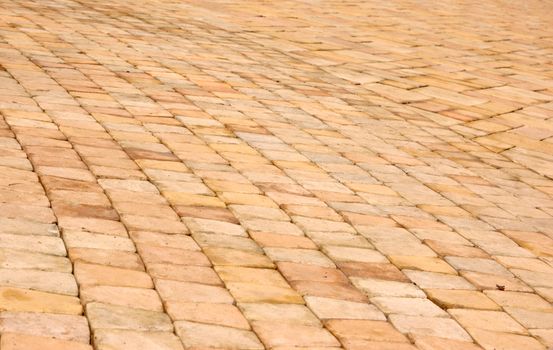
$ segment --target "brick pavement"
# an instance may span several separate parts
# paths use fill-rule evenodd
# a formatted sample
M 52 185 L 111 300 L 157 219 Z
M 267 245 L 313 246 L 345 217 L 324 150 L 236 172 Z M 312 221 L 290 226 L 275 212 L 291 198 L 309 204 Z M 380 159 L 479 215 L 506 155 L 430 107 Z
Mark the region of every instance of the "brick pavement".
M 407 350 L 546 349 L 553 346 L 553 158 L 553 3 L 545 1 L 346 1 L 320 1 L 63 0 L 5 0 L 0 3 L 0 350 L 181 350 L 185 349 L 364 350 Z

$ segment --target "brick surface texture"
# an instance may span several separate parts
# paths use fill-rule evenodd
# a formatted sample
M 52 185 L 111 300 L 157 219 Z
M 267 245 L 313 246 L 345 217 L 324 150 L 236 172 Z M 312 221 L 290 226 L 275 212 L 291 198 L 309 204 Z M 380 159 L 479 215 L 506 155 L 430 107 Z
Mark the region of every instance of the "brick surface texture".
M 553 347 L 553 5 L 551 1 L 464 0 L 316 1 L 68 0 L 2 0 L 0 4 L 0 350 L 544 350 Z

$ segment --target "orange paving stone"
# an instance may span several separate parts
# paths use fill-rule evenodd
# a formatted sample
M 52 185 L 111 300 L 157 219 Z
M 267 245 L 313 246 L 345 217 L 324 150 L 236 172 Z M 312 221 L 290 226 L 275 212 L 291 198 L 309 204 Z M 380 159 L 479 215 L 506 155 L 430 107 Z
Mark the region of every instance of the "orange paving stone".
M 5 0 L 0 3 L 0 346 L 1 350 L 68 349 L 123 350 L 257 350 L 546 349 L 553 346 L 553 37 L 553 3 L 545 1 L 344 1 L 304 2 L 153 0 Z

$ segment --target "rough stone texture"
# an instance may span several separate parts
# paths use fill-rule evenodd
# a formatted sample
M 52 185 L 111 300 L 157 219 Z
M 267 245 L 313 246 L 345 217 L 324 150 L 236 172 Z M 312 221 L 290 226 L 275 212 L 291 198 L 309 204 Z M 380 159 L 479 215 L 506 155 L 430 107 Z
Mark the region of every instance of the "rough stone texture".
M 177 336 L 172 333 L 156 332 L 141 332 L 125 330 L 110 330 L 100 329 L 95 332 L 93 338 L 93 343 L 96 348 L 103 350 L 122 349 L 128 347 L 138 350 L 182 350 L 183 347 Z
M 553 346 L 553 144 L 552 2 L 533 0 L 523 2 L 459 0 L 323 1 L 183 1 L 144 0 L 138 6 L 129 0 L 3 0 L 0 8 L 0 349 L 191 350 L 373 350 L 542 349 Z
M 72 341 L 68 341 L 52 338 L 21 334 L 17 333 L 4 333 L 0 339 L 0 346 L 2 349 L 13 350 L 92 350 L 92 346 Z
M 263 345 L 260 343 L 255 334 L 250 331 L 214 325 L 209 325 L 184 321 L 179 321 L 175 323 L 176 332 L 181 338 L 186 348 L 192 348 L 202 346 L 217 348 L 244 349 L 263 349 Z
M 54 338 L 69 341 L 83 343 L 89 343 L 90 331 L 88 327 L 86 318 L 82 316 L 32 312 L 4 312 L 0 314 L 0 333 L 14 333 Z

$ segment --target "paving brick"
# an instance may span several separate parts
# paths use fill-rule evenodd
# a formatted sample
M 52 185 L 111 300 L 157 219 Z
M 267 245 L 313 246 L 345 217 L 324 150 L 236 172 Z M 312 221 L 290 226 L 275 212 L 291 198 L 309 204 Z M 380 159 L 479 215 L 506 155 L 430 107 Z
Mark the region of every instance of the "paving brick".
M 387 297 L 376 297 L 370 299 L 372 303 L 378 307 L 383 312 L 387 314 L 397 314 L 415 316 L 438 317 L 447 317 L 447 313 L 446 313 L 430 300 L 422 298 L 409 298 Z
M 89 320 L 91 329 L 120 329 L 125 330 L 170 332 L 174 329 L 168 316 L 164 313 L 138 309 L 99 303 L 90 303 L 86 305 L 86 315 Z
M 331 283 L 311 281 L 295 281 L 290 284 L 303 295 L 307 295 L 331 298 L 362 302 L 366 301 L 367 297 L 352 285 L 344 283 Z
M 359 320 L 330 320 L 325 324 L 328 328 L 336 337 L 342 341 L 346 339 L 349 341 L 356 340 L 368 341 L 391 342 L 408 342 L 407 338 L 405 337 L 390 325 L 389 323 L 381 321 Z
M 392 264 L 368 263 L 344 262 L 337 262 L 337 267 L 349 277 L 371 278 L 401 282 L 409 282 L 409 279 L 396 267 Z
M 185 348 L 219 348 L 223 347 L 239 349 L 248 349 L 255 350 L 264 348 L 254 333 L 250 331 L 220 326 L 189 322 L 187 321 L 177 321 L 175 325 L 176 332 L 182 340 Z
M 448 318 L 436 317 L 408 316 L 406 315 L 390 315 L 390 321 L 399 331 L 403 333 L 425 335 L 456 340 L 471 341 L 470 337 L 462 327 L 458 323 L 453 320 Z
M 131 307 L 148 310 L 161 312 L 163 309 L 160 299 L 156 291 L 150 289 L 126 287 L 108 286 L 91 286 L 81 288 L 80 293 L 80 298 L 84 304 L 92 302 L 97 302 L 122 306 Z
M 244 329 L 250 329 L 250 325 L 236 306 L 227 304 L 215 303 L 198 303 L 176 302 L 167 302 L 166 305 L 167 312 L 173 321 L 177 321 L 182 320 L 223 326 Z
M 134 349 L 141 350 L 151 349 L 154 350 L 182 350 L 183 347 L 178 337 L 172 333 L 166 332 L 144 332 L 128 330 L 115 330 L 99 329 L 94 332 L 93 339 L 93 344 L 99 349 L 105 350 L 118 349 L 130 346 Z
M 453 317 L 459 321 L 459 323 L 467 328 L 474 328 L 492 331 L 514 333 L 525 334 L 526 330 L 512 318 L 507 313 L 498 311 L 476 310 L 452 309 L 447 311 L 454 316 Z
M 293 289 L 289 287 L 281 287 L 270 285 L 265 285 L 254 283 L 231 282 L 227 282 L 226 285 L 230 292 L 237 302 L 244 303 L 280 303 L 299 304 L 303 304 L 304 302 L 300 295 Z
M 324 267 L 313 265 L 307 265 L 299 263 L 287 262 L 281 262 L 277 264 L 279 270 L 288 281 L 309 281 L 333 283 L 348 283 L 347 277 L 339 270 L 334 268 Z
M 310 296 L 305 297 L 307 305 L 317 317 L 323 320 L 328 319 L 346 319 L 385 320 L 385 316 L 377 308 L 370 304 L 330 298 Z
M 438 258 L 428 257 L 406 256 L 390 256 L 389 258 L 392 263 L 396 266 L 401 269 L 408 269 L 425 271 L 429 272 L 444 273 L 455 274 L 457 273 L 455 269 L 449 265 L 443 260 Z
M 15 350 L 21 350 L 25 349 L 30 350 L 36 350 L 40 349 L 47 350 L 92 350 L 92 347 L 89 345 L 72 341 L 59 340 L 59 339 L 31 335 L 12 333 L 4 333 L 0 341 L 0 345 L 2 349 Z
M 325 255 L 321 252 L 315 250 L 299 249 L 271 248 L 265 248 L 264 250 L 269 258 L 274 261 L 281 262 L 289 262 L 310 265 L 325 267 L 329 267 L 330 268 L 335 267 L 335 264 Z
M 251 252 L 232 249 L 228 248 L 211 247 L 204 249 L 204 252 L 214 265 L 223 266 L 237 266 L 261 268 L 273 268 L 274 266 L 273 262 L 266 256 L 255 252 Z
M 70 260 L 64 257 L 55 256 L 44 254 L 8 249 L 0 249 L 0 268 L 5 269 L 34 269 L 44 271 L 63 272 L 70 273 L 72 269 Z
M 82 308 L 78 298 L 74 297 L 24 289 L 5 287 L 0 288 L 0 310 L 10 311 L 33 312 L 44 312 L 75 315 L 81 314 Z
M 142 259 L 147 264 L 165 264 L 201 266 L 211 266 L 210 262 L 206 255 L 196 250 L 188 250 L 169 247 L 158 246 L 154 246 L 146 244 L 142 244 L 138 243 L 137 248 L 138 252 Z
M 14 333 L 51 338 L 87 344 L 89 343 L 90 333 L 86 317 L 81 316 L 34 312 L 3 312 L 0 316 L 0 332 L 5 333 Z
M 486 350 L 501 348 L 508 350 L 520 349 L 521 348 L 535 350 L 542 350 L 546 348 L 534 338 L 527 336 L 509 333 L 496 332 L 478 329 L 472 329 L 470 332 L 475 341 Z
M 476 288 L 460 276 L 456 276 L 449 274 L 445 274 L 430 272 L 419 271 L 409 270 L 402 270 L 414 283 L 421 288 L 426 289 L 448 289 L 471 290 Z
M 481 350 L 482 348 L 475 344 L 468 341 L 462 341 L 450 339 L 429 336 L 425 336 L 415 335 L 413 337 L 415 344 L 419 349 L 424 350 L 443 350 L 447 349 L 456 350 Z
M 21 272 L 21 270 L 0 269 L 0 284 L 13 287 L 23 288 L 66 295 L 77 296 L 78 290 L 74 277 L 69 273 L 34 270 L 26 270 L 24 276 Z
M 101 285 L 126 287 L 147 288 L 153 288 L 153 284 L 150 277 L 147 273 L 140 271 L 119 268 L 115 267 L 92 264 L 88 264 L 79 262 L 75 264 L 74 271 L 76 280 L 77 280 L 80 286 Z
M 530 310 L 525 307 L 520 308 L 510 307 L 504 307 L 505 311 L 518 322 L 528 329 L 535 328 L 542 328 L 549 329 L 553 323 L 553 314 L 552 310 Z
M 252 326 L 265 346 L 270 348 L 281 347 L 294 347 L 311 346 L 326 347 L 339 346 L 340 344 L 336 338 L 332 334 L 322 327 L 303 325 L 282 323 L 276 324 L 274 322 L 256 321 Z
M 104 249 L 82 248 L 71 248 L 67 251 L 69 256 L 72 261 L 77 262 L 81 261 L 86 263 L 99 264 L 106 264 L 107 266 L 111 266 L 142 271 L 144 271 L 144 266 L 137 253 L 132 252 Z
M 353 283 L 360 289 L 364 291 L 369 297 L 383 296 L 406 297 L 424 298 L 425 296 L 424 292 L 411 283 L 375 279 L 361 278 L 352 278 Z
M 455 308 L 465 308 L 489 310 L 496 310 L 500 309 L 499 305 L 497 304 L 485 295 L 478 291 L 447 289 L 426 289 L 425 291 L 430 299 L 435 303 L 444 309 Z
M 228 291 L 222 287 L 207 285 L 196 283 L 172 281 L 170 280 L 156 279 L 155 282 L 156 288 L 164 301 L 175 301 L 198 302 L 227 303 L 232 303 L 233 300 Z
M 194 282 L 211 285 L 221 285 L 222 282 L 216 273 L 210 267 L 196 266 L 170 265 L 169 264 L 148 264 L 148 273 L 154 278 L 186 282 Z
M 552 310 L 553 308 L 549 303 L 538 295 L 530 293 L 514 292 L 495 290 L 488 290 L 483 292 L 491 299 L 503 307 L 512 307 L 525 308 L 533 310 Z

